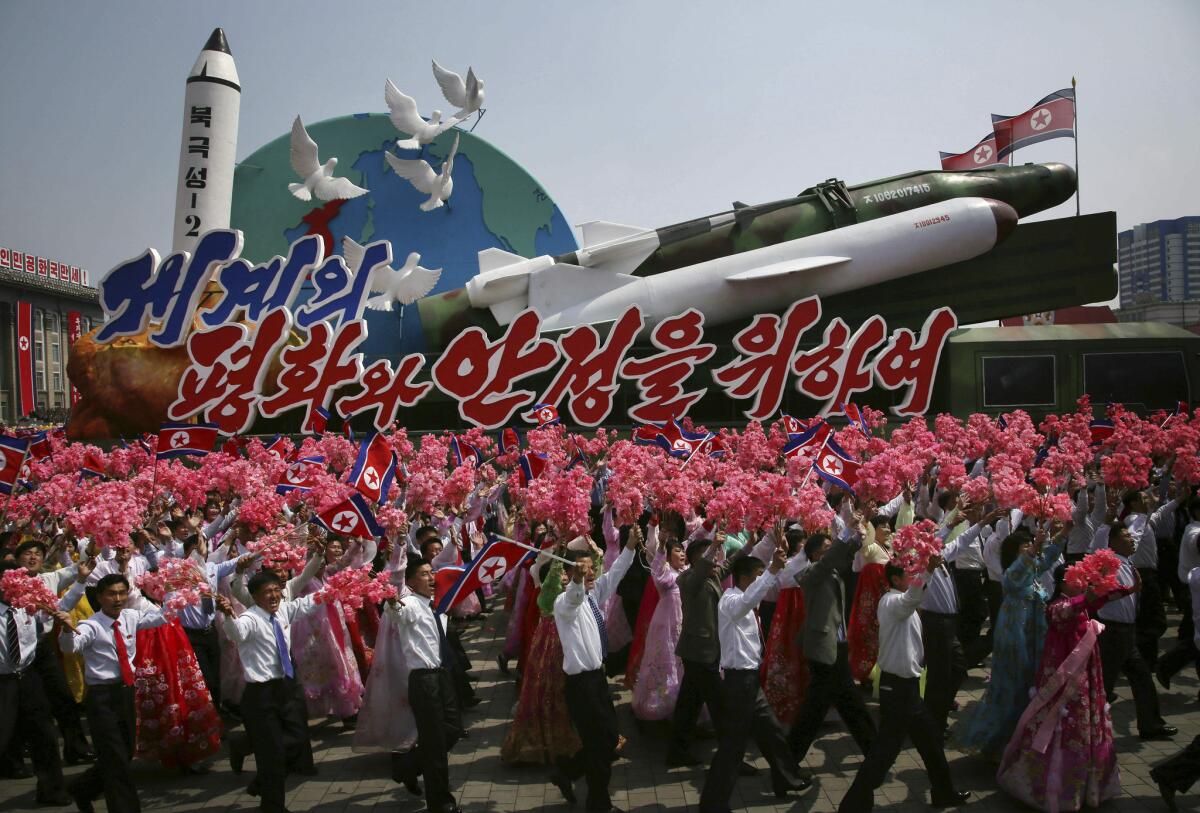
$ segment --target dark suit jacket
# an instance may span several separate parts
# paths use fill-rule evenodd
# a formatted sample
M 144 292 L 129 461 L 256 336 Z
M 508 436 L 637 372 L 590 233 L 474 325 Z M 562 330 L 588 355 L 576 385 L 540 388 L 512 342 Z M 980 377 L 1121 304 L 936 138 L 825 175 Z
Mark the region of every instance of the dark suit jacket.
M 836 541 L 818 561 L 796 578 L 802 589 L 806 614 L 805 623 L 801 636 L 801 646 L 806 659 L 827 665 L 833 665 L 837 659 L 838 630 L 844 623 L 848 611 L 845 593 L 845 574 L 850 572 L 854 554 L 860 543 L 856 539 L 848 541 Z
M 717 623 L 717 606 L 722 594 L 721 583 L 728 571 L 728 564 L 718 565 L 703 557 L 700 562 L 681 573 L 676 582 L 680 594 L 682 609 L 682 621 L 680 637 L 675 652 L 681 659 L 716 665 L 720 659 L 720 648 Z

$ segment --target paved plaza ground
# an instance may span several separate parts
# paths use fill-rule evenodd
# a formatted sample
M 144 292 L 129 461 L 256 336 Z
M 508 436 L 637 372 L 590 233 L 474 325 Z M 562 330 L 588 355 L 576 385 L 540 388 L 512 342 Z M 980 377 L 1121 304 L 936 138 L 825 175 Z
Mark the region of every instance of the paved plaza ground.
M 498 758 L 516 697 L 514 681 L 501 675 L 495 660 L 502 644 L 507 615 L 499 611 L 467 629 L 463 640 L 474 664 L 477 689 L 484 702 L 467 713 L 472 735 L 455 747 L 450 760 L 451 785 L 466 813 L 569 810 L 556 788 L 545 781 L 543 769 L 508 767 Z M 311 721 L 318 776 L 288 778 L 287 806 L 293 811 L 390 811 L 408 813 L 424 810 L 423 802 L 390 780 L 390 762 L 386 754 L 356 754 L 351 751 L 352 736 L 339 722 Z M 1103 805 L 1102 812 L 1166 810 L 1149 775 L 1149 767 L 1180 749 L 1200 732 L 1196 675 L 1190 671 L 1179 675 L 1170 692 L 1160 691 L 1163 715 L 1181 731 L 1173 741 L 1142 742 L 1137 736 L 1129 687 L 1122 681 L 1113 713 L 1124 795 Z M 667 770 L 663 763 L 665 744 L 660 732 L 639 730 L 631 714 L 628 691 L 620 692 L 617 707 L 623 733 L 630 739 L 623 758 L 613 767 L 613 803 L 628 811 L 684 811 L 696 809 L 705 766 Z M 754 811 L 834 811 L 863 759 L 850 737 L 836 720 L 828 724 L 803 765 L 814 774 L 815 787 L 806 794 L 781 805 L 770 792 L 765 760 L 752 750 L 748 756 L 761 769 L 760 776 L 740 779 L 731 807 Z M 244 792 L 255 765 L 251 756 L 241 777 L 233 775 L 224 750 L 207 776 L 186 777 L 139 760 L 134 766 L 144 810 L 197 811 L 256 810 L 258 801 Z M 928 784 L 915 749 L 903 750 L 886 784 L 876 793 L 877 811 L 927 810 Z M 973 793 L 971 812 L 1031 810 L 996 789 L 994 766 L 950 750 L 948 754 L 958 787 Z M 4 780 L 0 782 L 0 811 L 49 810 L 34 806 L 34 780 Z M 985 690 L 984 671 L 973 671 L 958 698 L 964 704 L 977 700 Z M 1179 796 L 1180 810 L 1200 810 L 1200 795 Z M 715 740 L 702 740 L 695 751 L 707 760 L 715 748 Z M 582 810 L 584 784 L 580 782 L 578 810 Z M 68 778 L 82 771 L 82 767 L 67 768 Z M 1173 616 L 1172 635 L 1179 616 Z

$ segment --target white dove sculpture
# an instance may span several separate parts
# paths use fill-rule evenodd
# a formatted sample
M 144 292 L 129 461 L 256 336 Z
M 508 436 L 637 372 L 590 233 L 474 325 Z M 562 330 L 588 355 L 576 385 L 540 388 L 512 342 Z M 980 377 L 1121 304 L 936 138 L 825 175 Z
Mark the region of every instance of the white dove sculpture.
M 436 138 L 439 134 L 450 127 L 453 123 L 445 123 L 441 121 L 442 114 L 441 110 L 434 110 L 427 122 L 419 113 L 415 100 L 399 90 L 389 78 L 385 83 L 385 100 L 389 110 L 389 117 L 396 128 L 403 133 L 411 134 L 411 138 L 396 141 L 396 146 L 401 149 L 421 149 Z
M 429 211 L 441 207 L 450 198 L 453 187 L 452 173 L 454 160 L 459 144 L 459 135 L 456 134 L 452 150 L 442 166 L 440 172 L 435 173 L 429 163 L 421 159 L 401 159 L 389 152 L 384 154 L 387 162 L 398 175 L 405 178 L 419 191 L 431 197 L 420 205 L 421 211 Z
M 473 68 L 469 68 L 466 81 L 458 73 L 445 69 L 433 59 L 432 64 L 433 72 L 446 100 L 460 109 L 451 117 L 451 125 L 463 121 L 478 111 L 481 118 L 483 114 L 482 106 L 484 101 L 484 83 L 475 76 Z
M 374 310 L 391 311 L 395 302 L 408 305 L 425 296 L 435 287 L 441 275 L 442 269 L 427 269 L 418 265 L 420 258 L 419 252 L 411 252 L 399 270 L 387 266 L 377 267 L 373 270 L 370 285 L 370 292 L 380 294 L 366 300 L 366 306 Z M 366 248 L 349 237 L 343 237 L 343 255 L 351 268 L 356 274 L 361 265 Z
M 301 201 L 310 201 L 314 197 L 324 201 L 355 198 L 365 194 L 368 190 L 358 186 L 345 177 L 332 177 L 338 158 L 331 158 L 323 165 L 319 164 L 318 147 L 307 132 L 299 115 L 292 125 L 291 144 L 291 163 L 295 172 L 303 179 L 303 183 L 289 183 L 288 190 Z

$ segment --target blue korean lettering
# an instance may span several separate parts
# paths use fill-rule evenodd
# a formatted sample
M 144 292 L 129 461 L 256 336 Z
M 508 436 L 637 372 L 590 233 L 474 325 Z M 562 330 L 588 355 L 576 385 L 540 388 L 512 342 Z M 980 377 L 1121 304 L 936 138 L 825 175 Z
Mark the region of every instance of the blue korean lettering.
M 377 266 L 391 263 L 391 247 L 388 241 L 379 241 L 366 247 L 360 267 L 354 273 L 349 270 L 340 256 L 332 256 L 311 276 L 316 292 L 308 302 L 296 311 L 296 320 L 299 327 L 307 328 L 316 323 L 336 316 L 339 325 L 360 319 L 369 289 L 368 285 L 373 269 Z
M 221 298 L 214 308 L 200 315 L 203 325 L 213 327 L 235 320 L 243 310 L 247 319 L 257 322 L 262 314 L 276 308 L 290 306 L 303 282 L 305 273 L 312 267 L 321 263 L 323 256 L 323 245 L 320 236 L 310 235 L 297 240 L 290 247 L 287 259 L 277 256 L 264 265 L 252 267 L 246 260 L 238 259 L 221 268 L 217 280 L 223 289 Z

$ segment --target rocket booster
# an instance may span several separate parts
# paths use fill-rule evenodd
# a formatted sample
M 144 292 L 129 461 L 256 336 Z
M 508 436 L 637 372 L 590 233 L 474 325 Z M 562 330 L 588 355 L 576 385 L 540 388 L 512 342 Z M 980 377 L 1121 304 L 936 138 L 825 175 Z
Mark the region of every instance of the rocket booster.
M 187 78 L 184 109 L 176 206 L 173 227 L 172 251 L 192 251 L 201 234 L 212 229 L 229 228 L 232 198 L 240 104 L 240 80 L 223 29 L 217 28 L 211 34 Z
M 814 294 L 825 297 L 863 288 L 973 258 L 987 252 L 1016 229 L 1017 213 L 1009 204 L 981 198 L 957 198 L 825 233 L 718 258 L 692 266 L 643 277 L 559 263 L 536 269 L 528 277 L 527 293 L 514 304 L 520 310 L 530 306 L 540 314 L 542 331 L 564 330 L 580 325 L 602 325 L 618 319 L 633 304 L 642 308 L 646 335 L 661 321 L 693 307 L 703 313 L 710 324 L 721 324 L 743 319 Z

